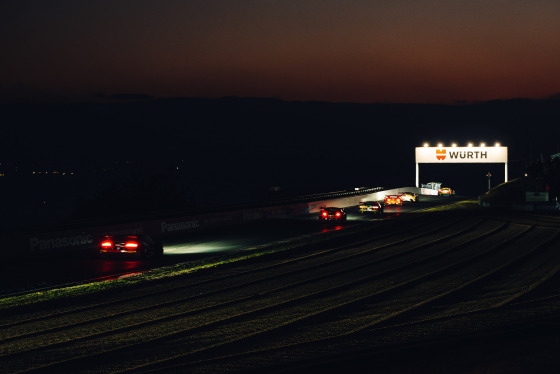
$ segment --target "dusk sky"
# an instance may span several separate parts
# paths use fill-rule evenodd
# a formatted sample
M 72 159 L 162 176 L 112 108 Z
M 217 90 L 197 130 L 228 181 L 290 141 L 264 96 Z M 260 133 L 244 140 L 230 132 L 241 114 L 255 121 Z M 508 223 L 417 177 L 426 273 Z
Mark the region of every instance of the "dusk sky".
M 317 100 L 337 102 L 450 102 L 454 100 L 484 100 L 518 97 L 541 98 L 560 92 L 560 0 L 347 0 L 343 1 L 327 0 L 133 0 L 5 0 L 0 3 L 0 41 L 3 49 L 0 64 L 0 96 L 4 98 L 49 95 L 82 95 L 126 93 L 143 93 L 155 96 L 212 97 L 234 96 L 273 97 L 288 100 Z

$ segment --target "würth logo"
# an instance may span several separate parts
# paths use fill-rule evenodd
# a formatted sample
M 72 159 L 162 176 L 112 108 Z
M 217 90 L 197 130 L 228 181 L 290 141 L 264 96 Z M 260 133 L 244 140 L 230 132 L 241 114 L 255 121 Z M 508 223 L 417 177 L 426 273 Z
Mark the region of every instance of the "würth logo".
M 436 156 L 438 160 L 445 160 L 446 156 L 446 149 L 442 149 L 440 150 L 436 149 Z

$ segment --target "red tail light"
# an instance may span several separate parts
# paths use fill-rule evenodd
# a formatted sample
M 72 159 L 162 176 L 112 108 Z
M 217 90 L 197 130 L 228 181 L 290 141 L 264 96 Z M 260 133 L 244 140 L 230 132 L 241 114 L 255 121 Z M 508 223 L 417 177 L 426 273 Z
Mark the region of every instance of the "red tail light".
M 101 247 L 105 248 L 109 248 L 113 246 L 113 245 L 112 241 L 108 240 L 104 240 L 101 244 Z
M 335 215 L 336 217 L 340 217 L 341 215 L 341 213 L 340 212 L 336 212 Z
M 125 244 L 125 248 L 136 248 L 138 247 L 138 243 L 136 242 L 128 242 Z

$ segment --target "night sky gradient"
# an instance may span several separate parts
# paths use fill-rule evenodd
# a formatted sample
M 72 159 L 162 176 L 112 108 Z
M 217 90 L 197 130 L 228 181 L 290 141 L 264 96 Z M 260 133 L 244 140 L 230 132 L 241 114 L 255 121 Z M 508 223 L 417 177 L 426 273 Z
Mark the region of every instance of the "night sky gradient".
M 0 2 L 0 43 L 3 49 L 0 64 L 0 96 L 5 99 L 15 98 L 127 93 L 143 93 L 159 97 L 222 97 L 226 96 L 273 97 L 285 100 L 348 102 L 399 102 L 448 103 L 457 100 L 477 101 L 518 97 L 541 98 L 560 92 L 560 2 L 556 0 L 402 0 L 388 1 L 366 0 L 194 0 L 134 1 L 112 0 L 81 1 L 69 0 L 10 0 Z

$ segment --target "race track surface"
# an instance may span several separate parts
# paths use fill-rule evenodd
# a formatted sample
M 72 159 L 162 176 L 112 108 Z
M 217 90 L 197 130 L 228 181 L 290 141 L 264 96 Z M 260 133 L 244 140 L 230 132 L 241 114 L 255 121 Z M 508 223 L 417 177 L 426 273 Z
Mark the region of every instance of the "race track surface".
M 560 235 L 560 217 L 547 215 L 483 210 L 471 204 L 447 210 L 419 212 L 385 220 L 373 220 L 342 229 L 330 228 L 319 239 L 208 269 L 112 289 L 35 303 L 22 298 L 20 303 L 4 299 L 1 304 L 0 357 L 5 372 L 178 372 L 201 373 L 236 372 L 333 372 L 365 370 L 386 373 L 483 373 L 557 372 L 558 328 L 560 305 Z

